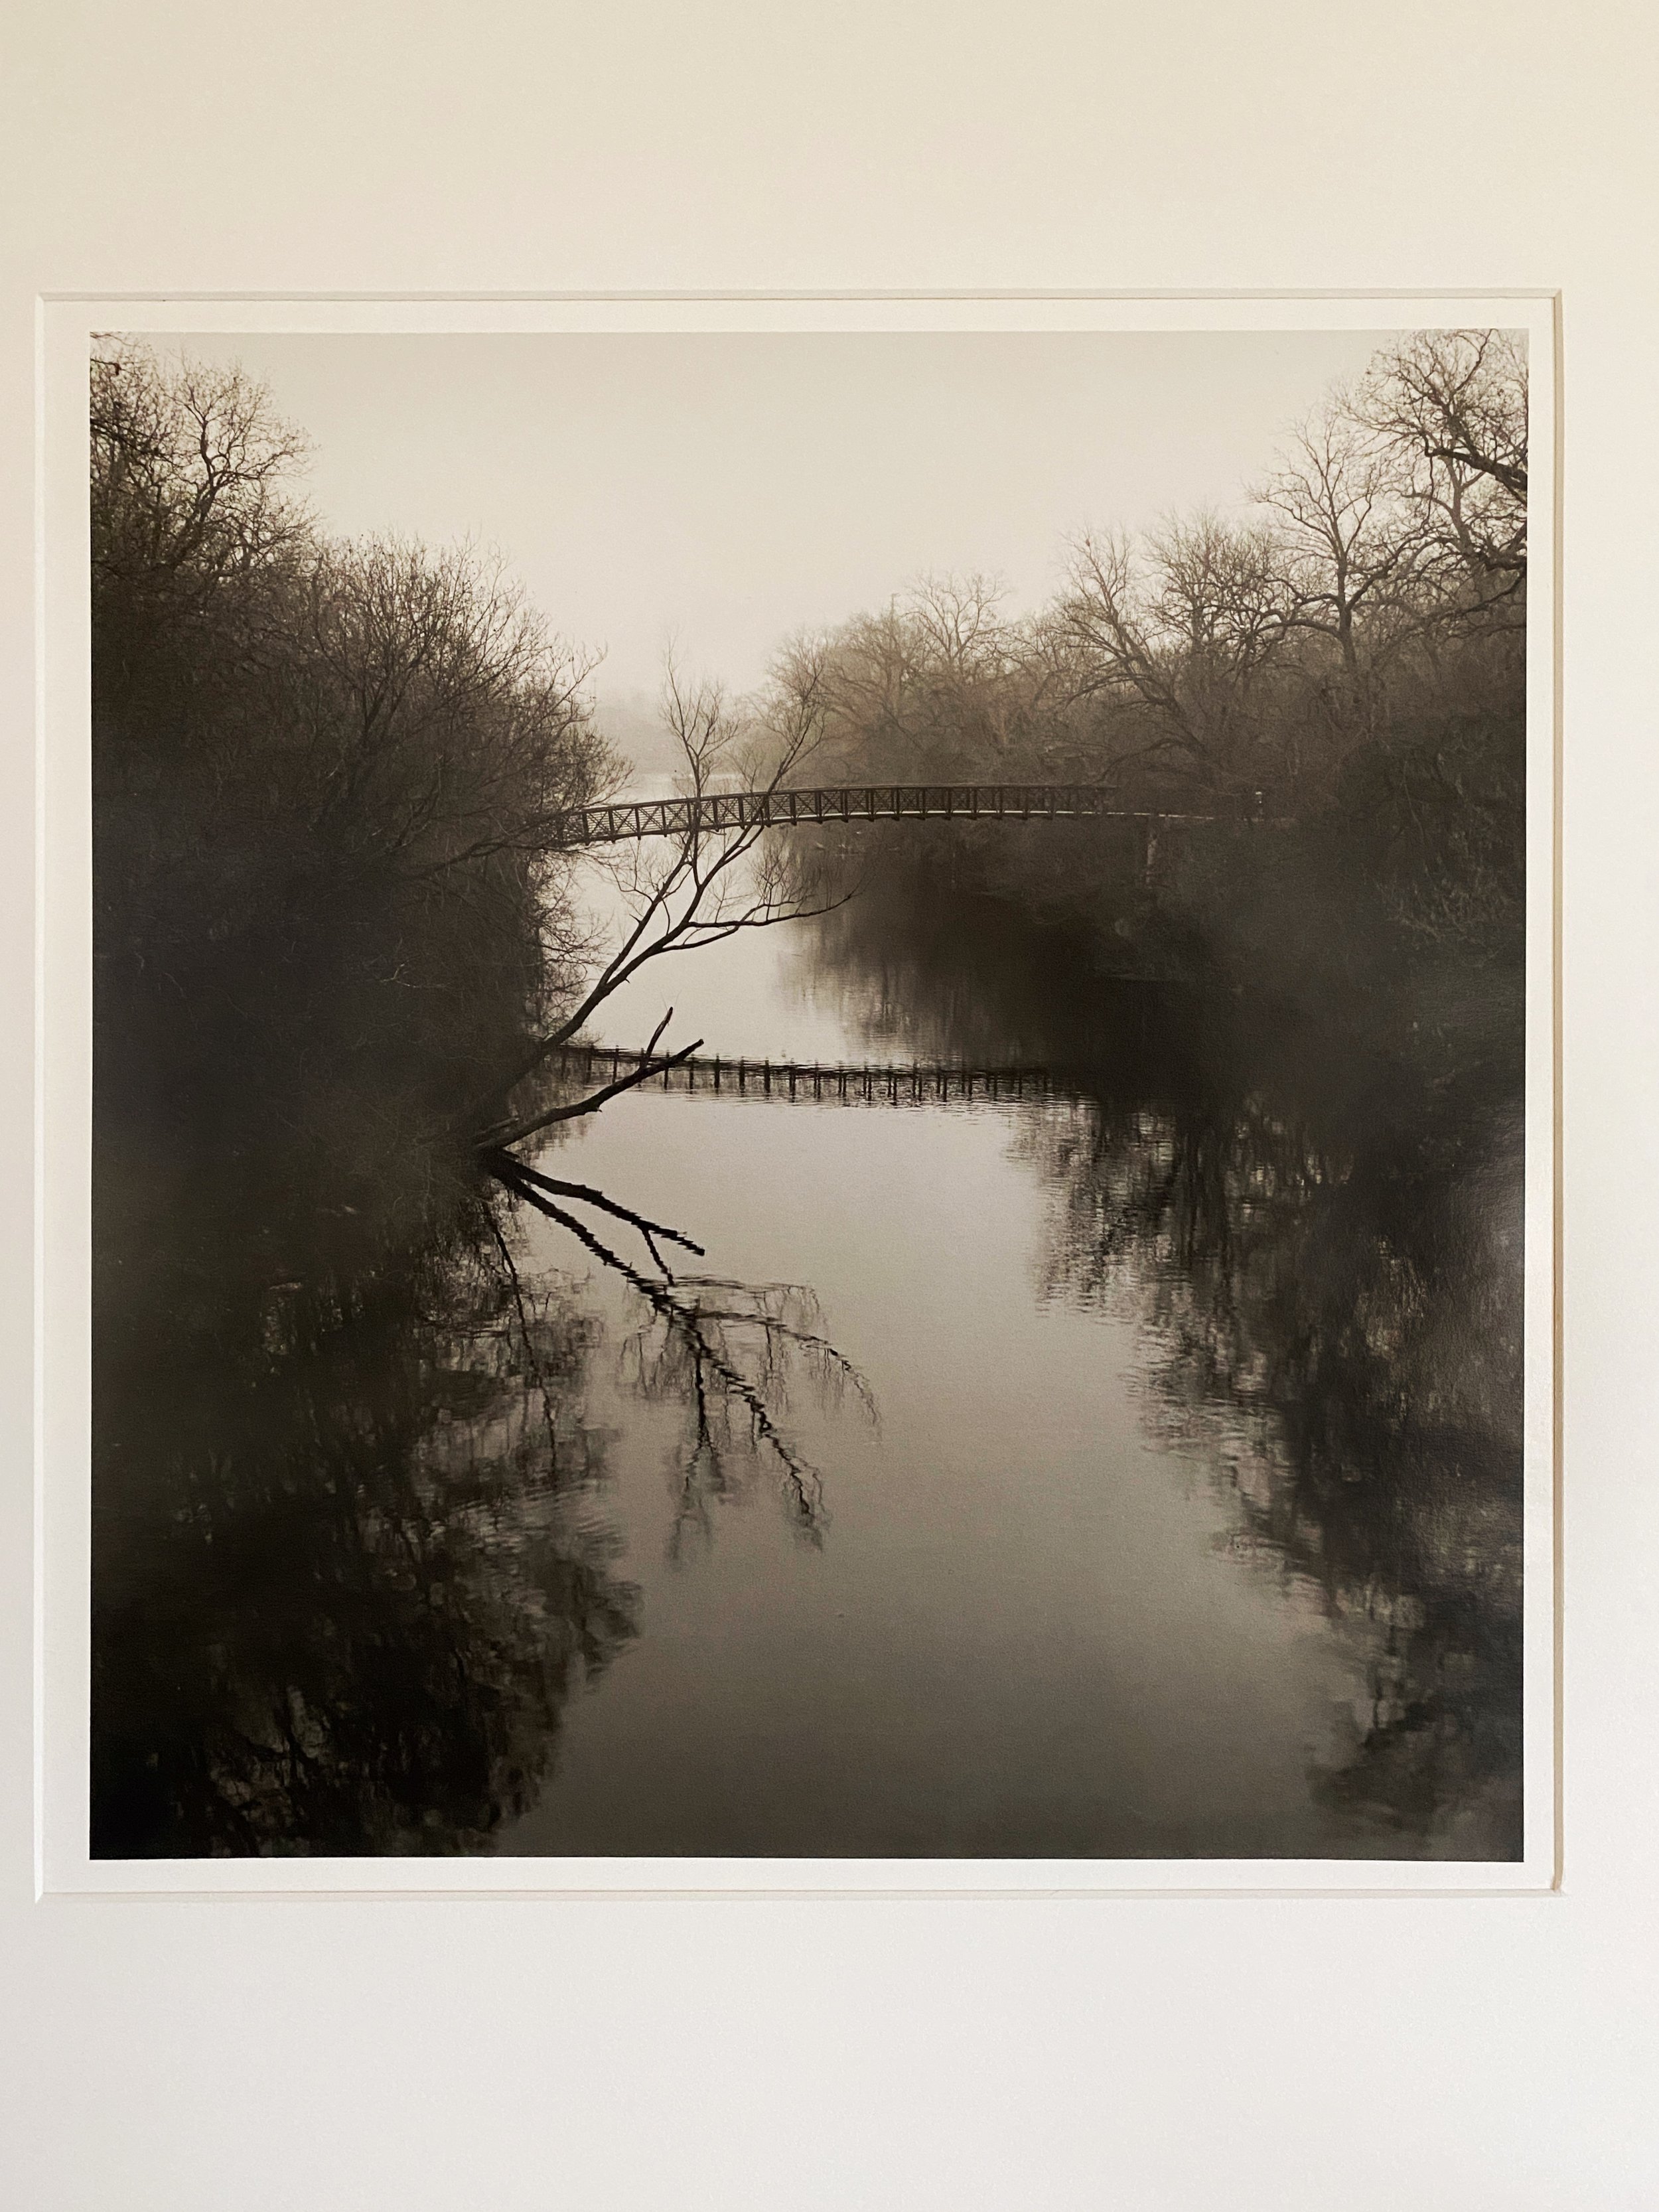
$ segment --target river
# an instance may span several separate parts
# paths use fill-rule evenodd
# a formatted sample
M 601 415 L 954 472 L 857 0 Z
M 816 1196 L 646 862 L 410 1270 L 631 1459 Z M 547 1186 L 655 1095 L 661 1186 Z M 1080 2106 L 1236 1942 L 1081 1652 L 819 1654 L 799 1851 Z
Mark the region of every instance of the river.
M 1215 1267 L 1268 1264 L 1218 1249 L 1273 1211 L 1273 1149 L 1219 1164 L 1237 1219 L 1112 1232 L 1206 1147 L 1236 1153 L 1259 1100 L 1226 1106 L 1170 1068 L 1203 1011 L 1158 986 L 1049 982 L 1047 1006 L 986 980 L 1009 956 L 981 911 L 951 933 L 948 974 L 906 956 L 890 906 L 870 927 L 810 921 L 738 939 L 640 976 L 604 1009 L 604 1041 L 640 1045 L 673 994 L 676 1036 L 725 1055 L 857 1065 L 917 1054 L 1012 1066 L 1059 1042 L 1094 1073 L 1044 1098 L 856 1103 L 657 1088 L 624 1095 L 541 1158 L 548 1172 L 595 1186 L 707 1246 L 696 1271 L 747 1285 L 803 1286 L 812 1322 L 868 1390 L 785 1376 L 784 1426 L 823 1484 L 811 1528 L 771 1456 L 739 1433 L 698 1463 L 684 1395 L 641 1390 L 636 1292 L 602 1267 L 586 1269 L 583 1295 L 604 1321 L 585 1416 L 608 1436 L 603 1509 L 617 1536 L 613 1571 L 637 1593 L 636 1636 L 566 1709 L 558 1760 L 535 1802 L 495 1839 L 504 1852 L 943 1856 L 1501 1856 L 1515 1847 L 1515 1772 L 1448 1741 L 1480 1730 L 1419 1678 L 1492 1658 L 1421 1648 L 1437 1595 L 1398 1530 L 1357 1560 L 1341 1499 L 1323 1515 L 1260 1332 L 1273 1314 L 1216 1313 Z M 570 1270 L 570 1238 L 540 1221 L 528 1232 L 532 1267 Z M 1504 1726 L 1510 1678 L 1478 1686 Z M 1249 1280 L 1223 1287 L 1224 1307 L 1251 1296 Z M 1224 1358 L 1197 1337 L 1233 1333 Z M 1444 1498 L 1422 1516 L 1444 1536 Z
M 447 1853 L 1159 1858 L 1511 1858 L 1520 1851 L 1519 1135 L 1508 1081 L 1456 1041 L 1370 1048 L 1312 1018 L 1143 972 L 1111 930 L 1065 928 L 1037 908 L 1079 824 L 864 831 L 864 890 L 844 908 L 653 963 L 602 1007 L 597 1042 L 637 1048 L 673 1000 L 672 1036 L 727 1062 L 726 1080 L 629 1091 L 539 1149 L 539 1170 L 680 1236 L 656 1243 L 589 1197 L 561 1202 L 567 1220 L 333 1119 L 234 1140 L 209 1160 L 166 1127 L 100 1176 L 94 1412 L 94 1855 Z M 731 1085 L 733 1058 L 863 1066 L 918 1061 L 1037 1072 L 1016 1097 L 897 1083 Z

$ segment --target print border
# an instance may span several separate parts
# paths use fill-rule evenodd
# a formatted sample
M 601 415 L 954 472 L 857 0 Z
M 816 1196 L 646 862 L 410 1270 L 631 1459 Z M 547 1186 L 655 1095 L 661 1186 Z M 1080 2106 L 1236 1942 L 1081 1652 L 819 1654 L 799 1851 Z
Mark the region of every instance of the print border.
M 673 292 L 444 295 L 51 295 L 38 301 L 36 415 L 37 1074 L 36 1128 L 35 1880 L 37 1898 L 1528 1895 L 1559 1888 L 1562 1875 L 1560 1351 L 1560 566 L 1561 452 L 1559 295 L 1551 292 Z M 92 1861 L 87 1851 L 90 1632 L 90 597 L 86 561 L 85 369 L 94 333 L 1353 330 L 1489 325 L 1525 330 L 1531 362 L 1531 442 L 1553 465 L 1535 470 L 1528 526 L 1535 572 L 1552 580 L 1534 596 L 1528 629 L 1524 1856 L 1513 1863 L 1413 1861 L 306 1858 L 260 1860 Z

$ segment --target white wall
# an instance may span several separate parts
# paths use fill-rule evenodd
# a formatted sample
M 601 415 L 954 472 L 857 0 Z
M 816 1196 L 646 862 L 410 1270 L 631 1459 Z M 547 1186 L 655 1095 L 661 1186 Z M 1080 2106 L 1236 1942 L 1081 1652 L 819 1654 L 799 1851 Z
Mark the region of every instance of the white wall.
M 516 2212 L 568 2204 L 768 2212 L 848 2206 L 1382 2212 L 1633 2212 L 1659 2203 L 1659 1950 L 1654 1923 L 1659 1492 L 1648 1423 L 1659 1227 L 1652 841 L 1659 792 L 1650 610 L 1655 582 L 1654 19 L 1645 7 L 1399 0 L 1386 7 L 915 0 L 883 5 L 421 4 L 67 0 L 13 13 L 0 342 L 0 923 L 9 951 L 0 1073 L 5 1451 L 0 1463 L 0 1986 L 4 1996 L 0 2182 L 26 2212 Z M 41 290 L 425 291 L 605 288 L 1467 288 L 1561 286 L 1565 336 L 1566 1888 L 1560 1897 L 860 1903 L 33 1903 L 30 1794 L 29 1119 L 33 296 Z

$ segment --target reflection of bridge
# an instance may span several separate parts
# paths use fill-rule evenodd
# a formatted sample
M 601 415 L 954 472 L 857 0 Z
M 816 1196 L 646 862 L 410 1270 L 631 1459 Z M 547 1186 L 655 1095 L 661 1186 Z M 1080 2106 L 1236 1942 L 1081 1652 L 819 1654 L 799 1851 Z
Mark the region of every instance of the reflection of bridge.
M 822 1063 L 697 1055 L 676 1060 L 647 1079 L 654 1086 L 726 1096 L 854 1104 L 921 1104 L 948 1101 L 1000 1102 L 1070 1096 L 1070 1091 L 1047 1070 L 1027 1066 L 970 1066 L 952 1063 Z M 660 1056 L 614 1047 L 574 1045 L 563 1048 L 556 1060 L 585 1081 L 619 1079 Z
M 1259 817 L 1125 809 L 1098 785 L 1045 784 L 872 785 L 724 793 L 627 801 L 570 810 L 557 818 L 562 843 L 568 847 L 661 836 L 687 836 L 757 827 L 904 819 L 1025 821 L 1079 818 L 1115 819 L 1140 824 L 1151 842 L 1159 825 Z

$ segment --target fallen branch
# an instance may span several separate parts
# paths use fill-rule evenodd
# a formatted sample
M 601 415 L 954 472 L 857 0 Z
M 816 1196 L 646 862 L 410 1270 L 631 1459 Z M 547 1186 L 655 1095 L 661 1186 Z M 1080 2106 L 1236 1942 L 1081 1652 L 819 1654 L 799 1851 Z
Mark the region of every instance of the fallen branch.
M 611 1099 L 681 1064 L 697 1052 L 705 1040 L 700 1037 L 671 1054 L 653 1058 L 655 1048 L 672 1018 L 672 1006 L 653 1032 L 641 1066 L 581 1100 L 561 1104 L 515 1123 L 496 1124 L 477 1133 L 474 1139 L 475 1148 L 502 1150 L 546 1127 L 596 1112 Z

